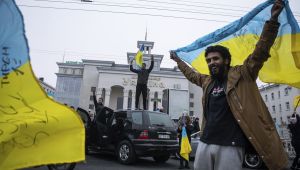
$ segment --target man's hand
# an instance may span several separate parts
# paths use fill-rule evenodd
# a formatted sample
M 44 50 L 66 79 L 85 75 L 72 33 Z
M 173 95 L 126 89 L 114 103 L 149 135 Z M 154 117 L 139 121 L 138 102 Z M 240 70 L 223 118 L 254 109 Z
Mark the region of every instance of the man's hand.
M 276 0 L 274 3 L 274 4 L 271 10 L 271 19 L 269 20 L 278 21 L 278 17 L 283 9 L 284 8 L 284 4 L 283 0 Z
M 176 53 L 174 51 L 170 51 L 170 59 L 174 60 L 175 62 L 179 62 L 180 60 Z
M 154 61 L 154 57 L 155 56 L 151 55 L 151 61 Z

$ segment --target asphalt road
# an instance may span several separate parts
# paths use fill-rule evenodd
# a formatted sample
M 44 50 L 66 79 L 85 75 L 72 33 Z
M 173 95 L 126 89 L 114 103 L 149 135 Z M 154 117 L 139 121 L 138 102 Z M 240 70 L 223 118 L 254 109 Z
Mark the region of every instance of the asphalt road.
M 142 170 L 140 169 L 147 170 L 155 170 L 159 169 L 168 170 L 173 170 L 178 168 L 179 166 L 179 160 L 172 158 L 171 158 L 165 163 L 160 164 L 155 162 L 152 158 L 142 158 L 138 159 L 136 163 L 132 165 L 125 165 L 118 163 L 118 162 L 114 155 L 106 153 L 100 153 L 102 154 L 97 154 L 87 155 L 86 158 L 86 162 L 78 163 L 75 168 L 74 170 Z M 35 168 L 28 168 L 22 170 L 47 170 L 49 169 L 45 166 L 41 167 Z M 190 164 L 191 170 L 193 169 L 193 161 L 190 161 Z M 242 170 L 246 170 L 248 169 L 244 169 Z
M 139 169 L 148 170 L 155 170 L 159 169 L 168 170 L 173 170 L 178 168 L 179 166 L 179 160 L 178 160 L 171 158 L 165 163 L 160 164 L 155 162 L 152 158 L 141 158 L 137 160 L 135 164 L 131 165 L 125 165 L 118 163 L 118 162 L 114 155 L 104 153 L 102 154 L 97 154 L 87 155 L 86 158 L 86 162 L 77 164 L 75 168 L 75 170 L 141 170 Z M 32 168 L 28 168 L 23 170 L 48 170 L 48 168 L 44 166 L 45 167 Z M 191 170 L 193 166 L 193 161 L 191 161 L 190 164 Z

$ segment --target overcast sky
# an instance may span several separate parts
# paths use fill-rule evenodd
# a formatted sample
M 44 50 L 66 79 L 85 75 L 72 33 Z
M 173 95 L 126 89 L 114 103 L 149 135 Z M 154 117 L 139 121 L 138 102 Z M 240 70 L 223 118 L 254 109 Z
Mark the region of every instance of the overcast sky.
M 188 45 L 198 38 L 216 30 L 241 17 L 258 5 L 265 1 L 263 0 L 186 0 L 93 0 L 93 2 L 82 2 L 79 0 L 16 0 L 24 17 L 26 35 L 29 42 L 31 62 L 35 73 L 37 77 L 44 77 L 46 82 L 55 87 L 56 83 L 56 75 L 58 68 L 56 62 L 69 61 L 81 61 L 81 59 L 110 60 L 118 64 L 127 64 L 127 52 L 137 52 L 137 41 L 145 39 L 146 27 L 148 31 L 147 40 L 155 42 L 152 54 L 160 54 L 165 55 L 161 67 L 174 67 L 175 63 L 169 59 L 169 55 L 168 51 L 174 49 Z M 290 0 L 289 2 L 292 10 L 295 15 L 298 22 L 300 22 L 300 0 Z

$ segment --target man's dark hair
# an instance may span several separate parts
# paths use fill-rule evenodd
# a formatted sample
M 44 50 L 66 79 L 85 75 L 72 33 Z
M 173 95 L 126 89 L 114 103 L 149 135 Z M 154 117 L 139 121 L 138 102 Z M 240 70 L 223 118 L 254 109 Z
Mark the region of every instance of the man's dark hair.
M 227 59 L 229 60 L 229 66 L 231 62 L 231 55 L 228 48 L 225 47 L 220 45 L 213 45 L 215 46 L 210 46 L 205 49 L 205 57 L 207 57 L 208 53 L 215 52 L 216 52 L 220 53 L 222 57 L 224 60 Z

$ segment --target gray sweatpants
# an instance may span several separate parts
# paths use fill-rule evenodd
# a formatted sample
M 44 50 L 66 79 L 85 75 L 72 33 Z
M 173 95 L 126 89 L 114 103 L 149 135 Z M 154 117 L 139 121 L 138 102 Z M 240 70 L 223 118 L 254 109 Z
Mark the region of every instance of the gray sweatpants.
M 194 170 L 243 170 L 242 166 L 244 154 L 244 149 L 241 147 L 227 146 L 223 146 L 211 144 L 206 144 L 200 141 L 198 145 L 195 157 L 194 164 Z

